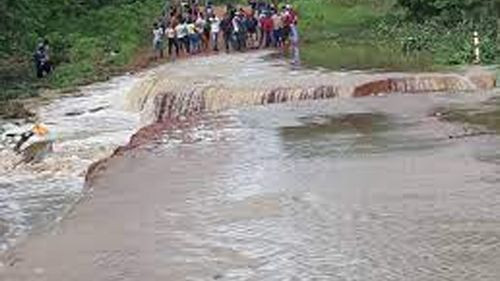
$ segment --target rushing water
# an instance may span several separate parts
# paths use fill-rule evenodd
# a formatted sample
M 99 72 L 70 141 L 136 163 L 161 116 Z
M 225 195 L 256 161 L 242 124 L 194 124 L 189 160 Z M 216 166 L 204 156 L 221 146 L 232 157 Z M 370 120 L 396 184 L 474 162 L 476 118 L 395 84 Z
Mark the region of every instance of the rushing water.
M 42 228 L 61 218 L 80 198 L 84 184 L 83 179 L 87 167 L 94 162 L 109 155 L 117 146 L 125 144 L 132 133 L 139 128 L 139 115 L 125 110 L 126 94 L 139 78 L 131 76 L 124 76 L 104 83 L 100 83 L 80 89 L 79 96 L 60 99 L 40 108 L 38 118 L 49 127 L 52 137 L 56 140 L 54 152 L 42 162 L 31 165 L 22 165 L 17 168 L 12 168 L 19 159 L 9 148 L 0 149 L 0 251 L 15 243 L 20 238 L 34 230 Z M 31 128 L 32 124 L 18 126 L 10 125 L 7 132 L 22 132 Z
M 431 74 L 415 75 L 401 74 L 335 73 L 319 70 L 294 69 L 282 60 L 268 60 L 264 58 L 268 53 L 255 52 L 246 54 L 213 56 L 200 59 L 183 60 L 161 66 L 136 75 L 127 75 L 80 89 L 80 95 L 55 100 L 39 109 L 38 116 L 50 129 L 56 141 L 55 152 L 41 163 L 32 165 L 22 165 L 14 169 L 14 163 L 20 160 L 11 150 L 5 148 L 0 142 L 0 252 L 17 242 L 20 238 L 61 218 L 81 197 L 85 171 L 90 164 L 109 155 L 117 146 L 125 144 L 132 133 L 145 124 L 174 116 L 202 111 L 214 111 L 251 105 L 322 98 L 345 97 L 390 91 L 418 91 L 446 89 L 461 90 L 476 90 L 473 80 L 458 74 Z M 17 126 L 0 124 L 0 131 L 19 132 L 29 129 L 32 124 Z
M 136 171 L 133 178 L 140 179 L 147 174 L 163 184 L 149 187 L 168 189 L 170 195 L 160 207 L 157 220 L 159 264 L 176 277 L 194 280 L 207 280 L 210 275 L 227 280 L 498 280 L 500 276 L 500 204 L 499 138 L 495 136 L 472 137 L 458 140 L 450 137 L 463 134 L 464 127 L 439 122 L 436 117 L 429 115 L 433 108 L 459 101 L 456 97 L 395 96 L 335 102 L 313 103 L 302 107 L 290 106 L 276 106 L 236 112 L 232 117 L 237 124 L 228 133 L 229 141 L 191 144 L 146 157 L 159 158 L 152 163 L 168 167 L 164 173 Z M 135 171 L 135 165 L 130 162 L 127 171 Z M 169 168 L 173 160 L 181 168 Z M 479 161 L 487 155 L 490 162 Z
M 82 95 L 58 99 L 40 108 L 38 118 L 48 126 L 56 140 L 55 152 L 41 163 L 12 167 L 18 159 L 9 149 L 0 148 L 0 252 L 35 231 L 50 225 L 55 234 L 36 236 L 12 255 L 9 250 L 0 264 L 0 278 L 4 271 L 15 280 L 140 280 L 333 280 L 441 280 L 497 280 L 500 275 L 496 266 L 499 245 L 498 190 L 498 137 L 490 134 L 473 134 L 480 129 L 440 121 L 435 109 L 475 105 L 499 93 L 489 92 L 381 96 L 356 99 L 350 97 L 399 91 L 420 92 L 439 90 L 478 90 L 472 79 L 456 74 L 396 74 L 334 73 L 318 70 L 293 69 L 281 61 L 266 61 L 261 53 L 255 53 L 179 61 L 136 75 L 128 75 L 80 89 Z M 170 131 L 141 149 L 112 160 L 110 169 L 96 184 L 91 200 L 83 202 L 63 224 L 52 225 L 68 214 L 82 196 L 84 174 L 89 164 L 108 156 L 142 126 L 155 120 L 166 121 L 184 114 L 202 114 L 187 128 Z M 27 126 L 1 126 L 14 131 L 29 130 Z M 251 105 L 286 102 L 294 103 L 247 108 Z M 308 102 L 304 99 L 334 98 L 326 102 Z
M 95 185 L 91 200 L 84 203 L 54 234 L 36 239 L 19 254 L 31 257 L 8 270 L 7 276 L 19 280 L 109 280 L 462 280 L 496 281 L 500 279 L 500 204 L 499 136 L 493 135 L 462 137 L 471 127 L 443 122 L 433 114 L 437 108 L 470 104 L 485 98 L 474 94 L 397 95 L 276 105 L 229 111 L 205 116 L 195 127 L 181 131 L 170 131 L 150 145 L 117 159 Z

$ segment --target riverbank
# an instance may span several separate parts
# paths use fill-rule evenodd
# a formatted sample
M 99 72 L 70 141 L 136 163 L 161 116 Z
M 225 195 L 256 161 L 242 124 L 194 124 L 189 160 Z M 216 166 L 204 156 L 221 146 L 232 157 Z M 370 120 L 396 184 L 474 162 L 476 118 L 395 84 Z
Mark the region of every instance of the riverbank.
M 480 36 L 481 63 L 492 64 L 498 61 L 498 56 L 497 22 L 500 23 L 491 2 L 469 1 L 466 5 L 464 1 L 443 1 L 439 4 L 435 1 L 417 4 L 418 1 L 404 1 L 384 0 L 378 1 L 322 0 L 318 1 L 296 0 L 295 4 L 301 13 L 300 29 L 302 38 L 302 57 L 305 64 L 320 66 L 335 70 L 364 70 L 368 69 L 383 71 L 436 71 L 450 70 L 458 66 L 472 63 L 474 59 L 473 31 L 478 31 Z M 481 20 L 475 23 L 470 19 L 481 15 Z M 453 14 L 462 16 L 454 18 Z
M 47 90 L 68 92 L 80 86 L 108 79 L 113 76 L 124 73 L 133 69 L 129 64 L 138 53 L 142 47 L 150 44 L 150 29 L 156 17 L 161 15 L 164 1 L 158 0 L 151 0 L 129 3 L 123 1 L 87 2 L 69 4 L 64 1 L 40 1 L 36 2 L 20 0 L 10 7 L 1 10 L 8 13 L 4 16 L 6 27 L 5 40 L 0 43 L 0 82 L 1 86 L 0 103 L 9 100 L 18 99 L 17 104 L 22 104 L 25 99 L 40 96 L 42 90 Z M 51 60 L 55 66 L 55 70 L 50 76 L 43 79 L 36 78 L 32 59 L 32 55 L 38 43 L 37 38 L 49 39 Z

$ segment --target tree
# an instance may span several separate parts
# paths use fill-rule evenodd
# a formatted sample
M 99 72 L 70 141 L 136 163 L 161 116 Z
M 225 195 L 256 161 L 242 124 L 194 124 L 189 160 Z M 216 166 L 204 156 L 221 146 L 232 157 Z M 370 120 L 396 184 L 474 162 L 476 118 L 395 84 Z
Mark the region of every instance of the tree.
M 406 9 L 410 17 L 421 23 L 432 18 L 437 18 L 445 24 L 452 26 L 460 22 L 469 21 L 479 21 L 483 18 L 490 18 L 495 17 L 494 12 L 500 8 L 500 0 L 398 0 L 398 4 Z

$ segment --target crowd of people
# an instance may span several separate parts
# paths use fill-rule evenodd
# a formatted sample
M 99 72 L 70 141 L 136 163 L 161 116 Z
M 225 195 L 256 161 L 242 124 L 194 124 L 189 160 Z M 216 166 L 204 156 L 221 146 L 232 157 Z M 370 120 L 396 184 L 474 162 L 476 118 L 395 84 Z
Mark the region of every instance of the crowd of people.
M 215 11 L 215 7 L 209 4 L 203 7 L 198 5 L 196 0 L 192 5 L 186 4 L 179 7 L 173 5 L 166 15 L 153 25 L 153 46 L 156 58 L 164 58 L 164 49 L 167 49 L 169 57 L 174 58 L 184 55 L 191 55 L 213 51 L 218 52 L 221 48 L 227 52 L 272 47 L 292 50 L 293 63 L 298 63 L 298 42 L 299 38 L 297 27 L 298 19 L 297 14 L 291 5 L 275 6 L 267 0 L 248 0 L 248 6 L 238 8 L 230 4 L 226 5 L 225 12 Z M 41 78 L 51 73 L 53 68 L 49 53 L 49 41 L 45 39 L 38 44 L 33 56 L 37 77 Z
M 182 6 L 180 10 L 178 7 L 171 7 L 167 17 L 160 20 L 153 25 L 153 45 L 156 58 L 162 58 L 166 47 L 169 57 L 173 58 L 183 55 L 192 55 L 208 51 L 218 52 L 221 48 L 227 52 L 271 47 L 287 49 L 291 47 L 294 58 L 298 56 L 298 32 L 297 27 L 298 19 L 297 14 L 291 5 L 285 5 L 281 7 L 276 7 L 267 1 L 261 0 L 249 0 L 249 7 L 238 7 L 228 4 L 223 15 L 217 14 L 213 6 L 209 5 L 202 7 L 195 4 Z

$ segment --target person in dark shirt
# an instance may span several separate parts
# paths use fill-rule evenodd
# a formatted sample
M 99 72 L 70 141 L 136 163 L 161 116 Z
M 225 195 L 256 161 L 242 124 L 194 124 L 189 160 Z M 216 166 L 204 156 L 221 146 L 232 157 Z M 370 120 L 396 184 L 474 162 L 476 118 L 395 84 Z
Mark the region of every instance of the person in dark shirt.
M 38 45 L 37 49 L 34 54 L 33 57 L 35 64 L 37 76 L 39 78 L 43 78 L 47 73 L 47 75 L 51 73 L 52 69 L 52 65 L 50 61 L 49 54 L 49 45 L 48 40 L 44 40 L 43 42 Z
M 247 26 L 246 30 L 247 30 L 249 44 L 250 48 L 255 48 L 258 41 L 257 34 L 258 25 L 258 21 L 253 12 L 251 13 L 253 14 L 248 14 L 245 22 Z
M 224 45 L 227 53 L 230 51 L 231 39 L 233 31 L 232 24 L 232 18 L 231 18 L 229 13 L 226 13 L 226 14 L 221 22 L 220 27 L 223 33 Z

